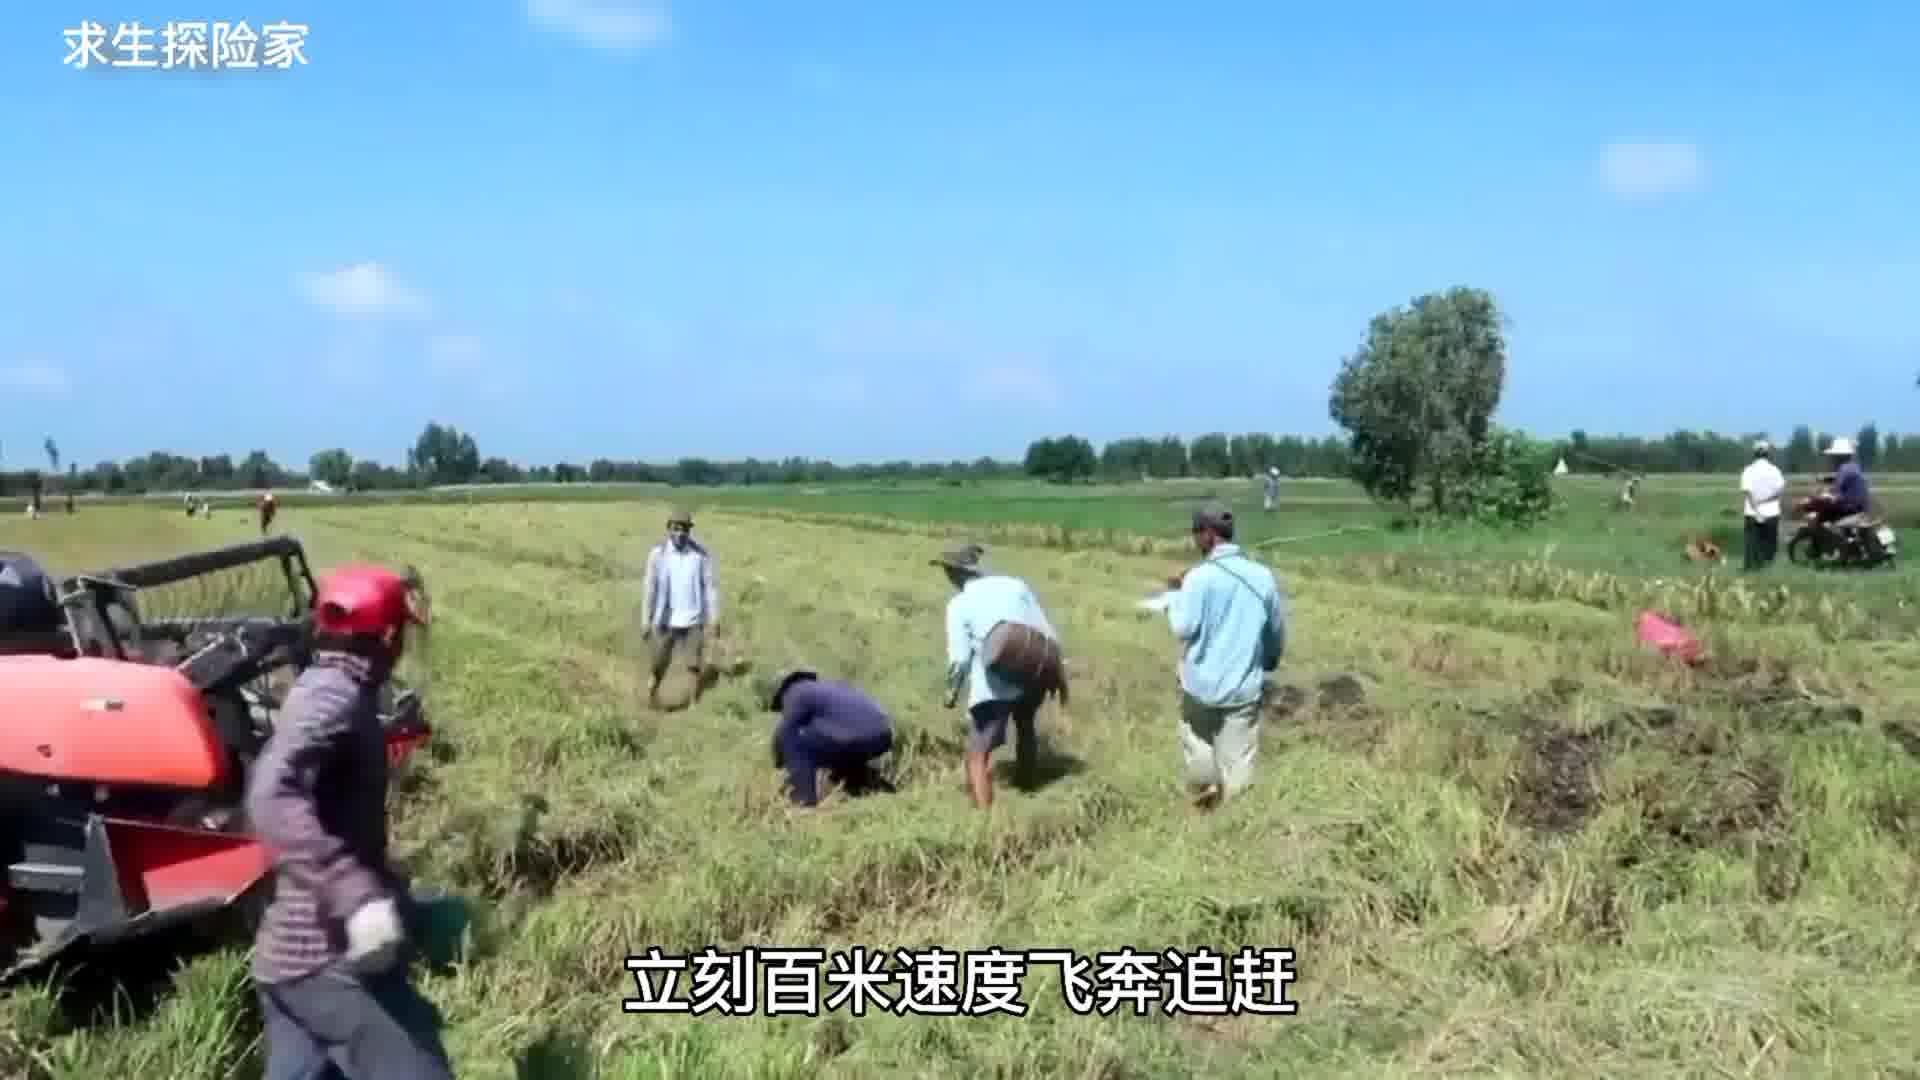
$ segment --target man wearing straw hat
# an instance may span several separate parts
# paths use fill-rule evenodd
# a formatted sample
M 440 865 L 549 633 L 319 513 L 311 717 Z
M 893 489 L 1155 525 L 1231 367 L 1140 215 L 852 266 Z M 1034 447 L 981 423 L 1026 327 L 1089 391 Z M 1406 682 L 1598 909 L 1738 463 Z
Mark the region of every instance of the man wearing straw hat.
M 675 509 L 667 520 L 668 537 L 649 551 L 644 572 L 644 591 L 642 603 L 643 639 L 653 644 L 648 699 L 649 708 L 659 708 L 658 690 L 675 652 L 684 649 L 693 681 L 692 702 L 697 704 L 704 690 L 706 634 L 717 623 L 719 598 L 710 551 L 692 538 L 693 519 L 685 509 Z
M 1024 686 L 987 667 L 983 646 L 987 637 L 1000 622 L 1013 622 L 1036 630 L 1055 643 L 1060 639 L 1028 584 L 1017 577 L 991 572 L 981 561 L 985 550 L 975 543 L 951 547 L 931 563 L 942 568 L 956 592 L 947 605 L 945 621 L 948 665 L 948 707 L 954 705 L 964 687 L 968 695 L 969 725 L 965 763 L 970 792 L 976 808 L 989 809 L 994 799 L 989 762 L 993 751 L 1004 744 L 1009 723 L 1015 728 L 1015 770 L 1023 784 L 1031 779 L 1037 751 L 1035 717 L 1049 692 L 1064 692 L 1064 674 L 1047 686 Z
M 1183 698 L 1179 731 L 1190 794 L 1197 809 L 1210 810 L 1239 793 L 1252 779 L 1268 673 L 1276 669 L 1286 646 L 1288 604 L 1272 570 L 1248 558 L 1234 541 L 1235 523 L 1229 508 L 1211 503 L 1193 513 L 1192 533 L 1203 563 L 1166 583 L 1175 591 L 1166 609 L 1172 634 L 1186 645 L 1178 676 Z

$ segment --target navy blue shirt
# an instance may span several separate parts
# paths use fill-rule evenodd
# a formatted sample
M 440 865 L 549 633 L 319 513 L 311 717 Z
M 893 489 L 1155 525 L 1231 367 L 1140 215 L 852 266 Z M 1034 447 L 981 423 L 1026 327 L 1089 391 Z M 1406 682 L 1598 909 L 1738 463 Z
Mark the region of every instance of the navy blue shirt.
M 861 691 L 844 683 L 811 679 L 794 683 L 782 694 L 782 716 L 775 734 L 783 750 L 795 801 L 809 805 L 816 801 L 814 771 L 819 766 L 838 763 L 833 759 L 855 758 L 862 761 L 889 751 L 892 741 L 892 720 L 885 710 Z
M 1846 515 L 1862 513 L 1869 508 L 1869 495 L 1867 481 L 1863 470 L 1857 462 L 1848 461 L 1837 469 L 1834 480 L 1834 491 L 1838 508 Z

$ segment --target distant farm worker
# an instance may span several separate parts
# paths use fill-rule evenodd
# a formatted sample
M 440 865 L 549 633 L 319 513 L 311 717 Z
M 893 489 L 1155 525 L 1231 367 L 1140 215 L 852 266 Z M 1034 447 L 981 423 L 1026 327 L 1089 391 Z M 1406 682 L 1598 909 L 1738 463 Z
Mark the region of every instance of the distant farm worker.
M 265 535 L 270 527 L 277 512 L 277 502 L 273 491 L 266 491 L 261 495 L 258 508 L 259 514 L 259 525 L 261 534 Z
M 1271 570 L 1246 556 L 1234 541 L 1235 523 L 1230 509 L 1213 503 L 1194 512 L 1191 531 L 1204 562 L 1167 582 L 1175 592 L 1167 609 L 1171 631 L 1186 647 L 1178 674 L 1183 697 L 1180 733 L 1190 797 L 1198 808 L 1209 811 L 1239 793 L 1251 780 L 1257 750 L 1260 716 L 1267 690 L 1267 674 L 1277 669 L 1287 642 L 1288 602 Z
M 245 809 L 260 839 L 272 852 L 275 877 L 272 898 L 257 932 L 252 969 L 264 1015 L 268 1080 L 327 1076 L 450 1078 L 453 1071 L 439 1036 L 440 1016 L 408 981 L 405 960 L 418 912 L 405 882 L 389 863 L 387 822 L 388 766 L 376 697 L 407 647 L 410 628 L 426 628 L 430 618 L 416 580 L 373 565 L 338 568 L 319 581 L 314 601 L 314 661 L 296 679 L 250 780 Z
M 772 734 L 773 767 L 787 770 L 790 798 L 797 806 L 812 807 L 818 805 L 817 771 L 823 769 L 853 797 L 892 786 L 873 769 L 872 762 L 893 748 L 894 726 L 890 715 L 866 693 L 844 682 L 823 680 L 812 670 L 801 668 L 783 672 L 761 684 L 761 696 L 770 710 L 781 714 Z
M 1856 459 L 1853 440 L 1842 437 L 1832 440 L 1824 454 L 1836 467 L 1829 488 L 1807 501 L 1819 521 L 1831 524 L 1846 524 L 1848 519 L 1867 513 L 1872 503 L 1866 475 Z
M 1055 662 L 1046 673 L 1019 678 L 988 656 L 988 639 L 1002 622 L 1022 630 L 1023 647 L 1047 650 L 1057 659 L 1059 637 L 1029 585 L 1018 577 L 991 572 L 982 564 L 983 549 L 975 543 L 950 548 L 931 563 L 942 568 L 956 592 L 946 607 L 947 707 L 955 705 L 963 691 L 967 694 L 969 724 L 964 763 L 973 804 L 983 810 L 992 806 L 991 754 L 1005 743 L 1008 724 L 1015 728 L 1015 770 L 1022 786 L 1032 782 L 1038 748 L 1035 720 L 1048 695 L 1058 692 L 1064 704 L 1068 696 L 1064 670 Z
M 1270 466 L 1264 479 L 1263 506 L 1264 510 L 1270 512 L 1275 509 L 1279 488 L 1279 471 L 1277 466 Z
M 715 583 L 714 563 L 710 552 L 692 538 L 693 518 L 686 510 L 674 510 L 667 520 L 668 537 L 648 552 L 642 610 L 644 620 L 643 639 L 653 643 L 648 701 L 650 707 L 659 708 L 658 690 L 676 651 L 685 650 L 687 665 L 693 679 L 692 700 L 697 703 L 704 691 L 706 636 L 718 623 L 719 596 Z
M 1743 497 L 1744 534 L 1743 539 L 1745 570 L 1755 570 L 1771 565 L 1777 554 L 1781 507 L 1780 500 L 1785 487 L 1785 477 L 1771 459 L 1772 447 L 1768 440 L 1760 440 L 1753 446 L 1753 458 L 1740 475 L 1740 487 Z
M 1635 502 L 1635 498 L 1639 477 L 1630 474 L 1625 479 L 1620 493 L 1616 502 L 1616 509 L 1624 511 L 1633 509 Z

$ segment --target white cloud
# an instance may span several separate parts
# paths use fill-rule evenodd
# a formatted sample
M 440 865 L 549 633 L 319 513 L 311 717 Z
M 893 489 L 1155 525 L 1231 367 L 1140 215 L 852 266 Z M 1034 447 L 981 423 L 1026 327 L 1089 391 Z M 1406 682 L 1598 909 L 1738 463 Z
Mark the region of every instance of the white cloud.
M 669 33 L 672 25 L 665 0 L 527 0 L 527 15 L 535 24 L 572 34 L 595 47 L 613 50 L 636 50 L 659 44 Z
M 1599 166 L 1601 181 L 1616 196 L 1628 199 L 1646 199 L 1698 189 L 1705 184 L 1706 168 L 1704 156 L 1697 146 L 1685 140 L 1621 140 L 1610 143 L 1602 151 Z
M 297 275 L 296 285 L 309 302 L 343 316 L 361 318 L 389 315 L 423 315 L 428 306 L 424 296 L 404 284 L 382 265 L 370 261 L 355 264 L 332 271 Z
M 1032 405 L 1051 406 L 1061 401 L 1062 389 L 1057 379 L 1042 366 L 1032 363 L 992 365 L 978 373 L 966 384 L 967 395 L 975 400 L 1008 405 Z
M 65 395 L 71 388 L 70 379 L 64 371 L 42 360 L 27 360 L 0 369 L 0 387 L 31 393 L 55 396 Z

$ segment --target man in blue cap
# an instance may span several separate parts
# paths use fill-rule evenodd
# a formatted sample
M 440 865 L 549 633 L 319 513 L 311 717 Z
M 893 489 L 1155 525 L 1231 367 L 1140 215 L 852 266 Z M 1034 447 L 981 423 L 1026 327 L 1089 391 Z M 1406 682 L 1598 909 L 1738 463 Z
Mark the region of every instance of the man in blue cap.
M 864 692 L 843 682 L 823 680 L 811 669 L 798 668 L 779 673 L 762 684 L 762 697 L 768 709 L 782 714 L 772 736 L 773 766 L 787 770 L 792 802 L 804 808 L 818 805 L 816 771 L 828 769 L 831 778 L 855 796 L 875 790 L 889 791 L 893 788 L 872 769 L 872 761 L 893 749 L 893 721 L 887 712 Z

